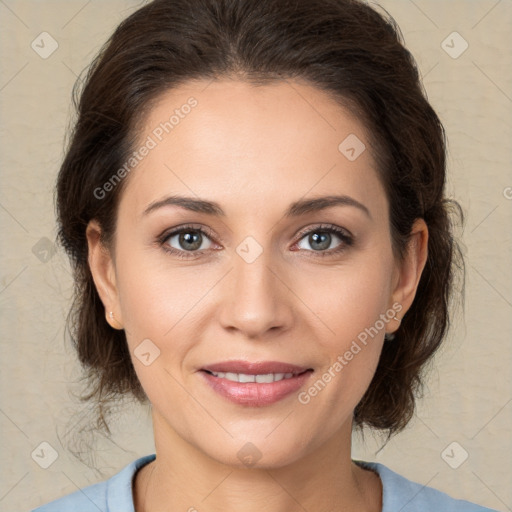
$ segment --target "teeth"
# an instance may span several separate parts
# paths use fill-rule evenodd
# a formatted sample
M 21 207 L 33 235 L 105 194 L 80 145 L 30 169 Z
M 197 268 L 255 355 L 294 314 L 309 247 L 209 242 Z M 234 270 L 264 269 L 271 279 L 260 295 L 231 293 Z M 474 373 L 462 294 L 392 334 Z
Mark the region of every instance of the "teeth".
M 294 374 L 292 373 L 276 373 L 253 375 L 232 373 L 230 372 L 210 372 L 215 376 L 219 378 L 224 378 L 231 381 L 235 382 L 246 383 L 254 382 L 259 383 L 269 383 L 286 379 L 292 378 Z

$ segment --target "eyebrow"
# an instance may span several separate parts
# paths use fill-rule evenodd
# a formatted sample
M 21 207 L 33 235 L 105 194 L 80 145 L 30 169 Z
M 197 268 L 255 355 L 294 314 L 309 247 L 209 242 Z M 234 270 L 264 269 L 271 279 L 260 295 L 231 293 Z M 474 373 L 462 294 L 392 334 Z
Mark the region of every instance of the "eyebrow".
M 335 206 L 349 206 L 357 208 L 362 211 L 371 219 L 372 217 L 368 208 L 364 205 L 350 196 L 344 195 L 331 195 L 308 199 L 302 199 L 292 203 L 285 213 L 285 217 L 297 217 L 308 213 L 317 212 Z M 211 201 L 189 197 L 173 195 L 152 203 L 144 210 L 143 215 L 147 215 L 152 212 L 158 209 L 169 206 L 177 206 L 190 211 L 212 215 L 218 217 L 225 217 L 226 215 L 224 211 L 218 203 Z

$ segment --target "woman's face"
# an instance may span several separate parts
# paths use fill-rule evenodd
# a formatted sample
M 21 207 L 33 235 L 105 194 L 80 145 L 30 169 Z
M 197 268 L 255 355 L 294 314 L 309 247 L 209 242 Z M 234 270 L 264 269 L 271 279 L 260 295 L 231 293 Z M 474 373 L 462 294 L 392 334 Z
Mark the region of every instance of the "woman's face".
M 410 304 L 417 275 L 398 268 L 392 254 L 387 200 L 373 160 L 365 127 L 320 90 L 296 81 L 256 87 L 240 81 L 190 82 L 166 93 L 148 115 L 136 149 L 138 165 L 129 173 L 119 206 L 115 252 L 106 281 L 98 285 L 106 307 L 126 331 L 133 364 L 158 421 L 156 436 L 175 435 L 223 464 L 239 465 L 251 459 L 263 465 L 284 465 L 306 455 L 343 431 L 349 436 L 353 411 L 368 387 L 378 362 L 385 334 L 399 327 L 393 315 Z M 258 377 L 259 382 L 234 382 L 235 375 L 208 375 L 204 367 L 232 361 L 286 363 L 310 371 L 271 383 L 277 376 Z M 261 374 L 294 373 L 279 367 L 230 367 L 219 365 L 230 373 Z M 332 202 L 317 201 L 325 196 L 342 198 Z M 170 198 L 188 198 L 175 205 Z M 172 233 L 186 225 L 182 235 Z

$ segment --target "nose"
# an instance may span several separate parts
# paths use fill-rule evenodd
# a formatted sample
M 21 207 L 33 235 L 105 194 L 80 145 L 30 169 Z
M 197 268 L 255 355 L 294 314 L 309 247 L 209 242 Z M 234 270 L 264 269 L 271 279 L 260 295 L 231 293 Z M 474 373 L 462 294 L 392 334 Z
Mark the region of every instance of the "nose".
M 269 251 L 264 251 L 252 261 L 241 252 L 233 254 L 233 268 L 222 284 L 220 306 L 218 317 L 223 328 L 230 331 L 242 333 L 244 337 L 254 339 L 262 339 L 267 336 L 269 331 L 278 332 L 289 329 L 293 321 L 293 294 L 287 285 L 283 269 L 273 262 Z

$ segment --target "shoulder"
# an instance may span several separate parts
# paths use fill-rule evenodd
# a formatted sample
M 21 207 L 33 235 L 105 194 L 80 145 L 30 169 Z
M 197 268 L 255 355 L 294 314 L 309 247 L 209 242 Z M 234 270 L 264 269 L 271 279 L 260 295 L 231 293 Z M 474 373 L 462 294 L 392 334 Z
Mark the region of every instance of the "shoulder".
M 441 510 L 444 512 L 497 512 L 484 507 L 464 500 L 456 499 L 443 492 L 407 479 L 380 463 L 360 461 L 353 461 L 363 467 L 374 471 L 378 473 L 381 479 L 383 488 L 383 505 L 382 512 L 394 512 L 399 509 L 402 512 L 429 512 L 433 510 Z
M 98 512 L 99 509 L 103 512 L 134 512 L 132 489 L 132 483 L 133 477 L 139 468 L 155 459 L 155 454 L 151 454 L 140 458 L 132 462 L 126 466 L 120 471 L 109 479 L 86 487 L 32 510 L 31 512 Z

